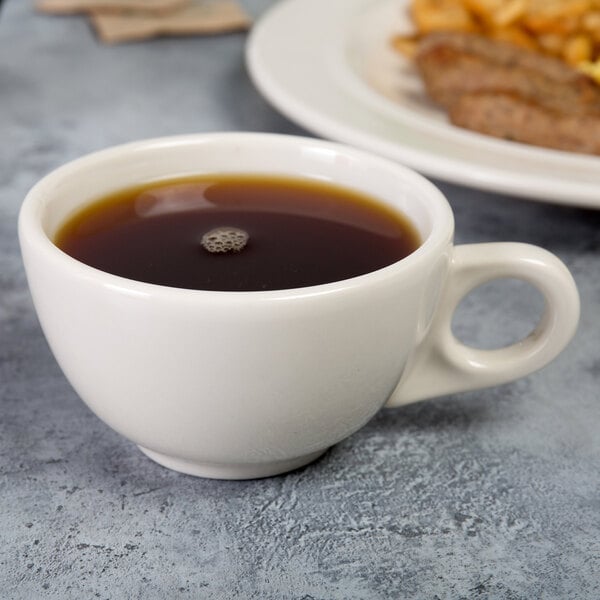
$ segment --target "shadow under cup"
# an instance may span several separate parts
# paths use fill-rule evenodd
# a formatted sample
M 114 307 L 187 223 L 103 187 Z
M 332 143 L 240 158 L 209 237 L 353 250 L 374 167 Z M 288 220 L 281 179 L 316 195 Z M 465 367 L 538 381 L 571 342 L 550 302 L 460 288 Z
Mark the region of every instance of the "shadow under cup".
M 219 478 L 250 478 L 277 474 L 304 465 L 362 426 L 383 406 L 397 386 L 411 354 L 428 330 L 451 259 L 453 215 L 441 193 L 422 177 L 394 163 L 340 145 L 292 136 L 229 133 L 185 136 L 137 142 L 89 155 L 63 166 L 41 180 L 28 194 L 19 217 L 19 236 L 29 284 L 39 320 L 58 363 L 76 392 L 103 421 L 139 446 L 151 458 L 168 467 L 191 474 Z M 423 243 L 415 252 L 397 263 L 359 277 L 312 287 L 264 292 L 218 292 L 172 288 L 133 281 L 94 269 L 66 255 L 51 242 L 56 231 L 75 211 L 101 197 L 137 184 L 207 173 L 229 173 L 278 175 L 329 181 L 378 199 L 405 214 L 419 231 Z

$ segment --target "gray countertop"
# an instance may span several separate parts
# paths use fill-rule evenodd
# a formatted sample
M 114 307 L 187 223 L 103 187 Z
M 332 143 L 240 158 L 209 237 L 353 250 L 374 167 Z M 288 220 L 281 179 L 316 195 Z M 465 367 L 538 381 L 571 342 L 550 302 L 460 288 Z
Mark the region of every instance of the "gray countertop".
M 189 132 L 245 130 L 309 134 L 276 112 L 255 90 L 244 68 L 245 34 L 155 41 L 110 47 L 100 45 L 83 17 L 47 17 L 34 13 L 32 0 L 7 0 L 0 13 L 0 597 L 9 599 L 242 598 L 280 599 L 405 598 L 596 599 L 600 591 L 600 212 L 516 199 L 438 182 L 456 212 L 456 242 L 512 240 L 539 244 L 560 256 L 574 273 L 582 298 L 581 326 L 572 344 L 548 368 L 511 384 L 380 412 L 367 426 L 304 469 L 274 478 L 241 482 L 203 480 L 162 469 L 97 419 L 75 395 L 50 353 L 33 310 L 18 249 L 16 224 L 19 207 L 28 189 L 46 172 L 84 153 L 134 139 Z M 456 332 L 464 339 L 487 347 L 511 342 L 529 331 L 542 307 L 537 293 L 524 284 L 504 282 L 486 286 L 469 297 L 456 316 Z M 247 0 L 246 7 L 257 18 L 272 2 Z

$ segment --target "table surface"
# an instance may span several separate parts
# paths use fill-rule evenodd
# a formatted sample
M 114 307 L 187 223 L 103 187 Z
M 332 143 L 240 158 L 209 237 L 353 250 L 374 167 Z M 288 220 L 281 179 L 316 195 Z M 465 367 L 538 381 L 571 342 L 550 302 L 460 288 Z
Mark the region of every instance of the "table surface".
M 100 45 L 83 17 L 47 17 L 34 13 L 32 0 L 7 0 L 0 11 L 0 433 L 0 598 L 16 599 L 59 598 L 259 598 L 264 599 L 421 598 L 600 598 L 600 259 L 600 212 L 529 201 L 438 183 L 456 212 L 456 242 L 511 240 L 539 244 L 560 256 L 574 273 L 582 299 L 581 325 L 572 344 L 548 367 L 515 383 L 380 412 L 369 424 L 308 467 L 281 477 L 241 482 L 206 480 L 171 472 L 150 461 L 131 444 L 99 421 L 75 395 L 50 353 L 32 307 L 18 247 L 16 224 L 19 207 L 28 189 L 46 172 L 84 153 L 134 139 L 190 132 L 242 130 L 309 134 L 276 112 L 253 87 L 244 65 L 245 33 L 198 38 L 165 39 L 111 47 Z M 515 340 L 529 331 L 542 309 L 539 294 L 527 285 L 509 281 L 486 286 L 467 298 L 455 318 L 455 330 L 464 339 L 490 348 Z M 267 0 L 246 1 L 245 6 L 256 19 L 273 3 Z

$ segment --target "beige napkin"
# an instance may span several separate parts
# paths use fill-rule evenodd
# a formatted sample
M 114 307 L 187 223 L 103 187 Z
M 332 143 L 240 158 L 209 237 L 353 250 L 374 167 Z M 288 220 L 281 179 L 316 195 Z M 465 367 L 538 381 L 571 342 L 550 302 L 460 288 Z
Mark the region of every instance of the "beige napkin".
M 162 35 L 180 35 L 209 34 L 248 29 L 251 24 L 251 20 L 236 0 L 192 0 L 187 6 L 163 15 L 154 15 L 135 11 L 116 13 L 92 12 L 91 19 L 101 40 L 108 44 L 145 39 Z
M 57 14 L 87 13 L 100 39 L 107 44 L 142 40 L 163 35 L 175 35 L 213 34 L 248 29 L 253 22 L 237 0 L 38 0 L 36 7 L 43 12 Z
M 42 12 L 54 14 L 69 14 L 96 11 L 122 11 L 137 10 L 150 13 L 167 13 L 189 4 L 190 0 L 37 0 L 36 5 L 36 9 Z

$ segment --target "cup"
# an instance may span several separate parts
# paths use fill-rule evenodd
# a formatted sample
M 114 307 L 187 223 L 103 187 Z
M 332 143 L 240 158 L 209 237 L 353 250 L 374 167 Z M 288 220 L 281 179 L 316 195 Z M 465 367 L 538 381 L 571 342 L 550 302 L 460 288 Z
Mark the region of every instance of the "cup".
M 151 459 L 171 469 L 202 477 L 240 479 L 275 475 L 305 465 L 367 423 L 380 408 L 509 382 L 545 366 L 564 348 L 575 332 L 579 315 L 579 297 L 572 277 L 558 257 L 538 247 L 519 243 L 493 243 L 453 246 L 453 213 L 443 195 L 426 179 L 399 164 L 341 145 L 306 138 L 270 134 L 222 133 L 156 139 L 123 145 L 85 156 L 55 170 L 31 188 L 19 215 L 19 237 L 28 280 L 36 311 L 52 352 L 75 391 L 99 418 L 141 448 Z M 389 266 L 351 279 L 310 287 L 260 292 L 219 292 L 179 289 L 128 280 L 87 266 L 62 252 L 51 241 L 56 230 L 75 210 L 111 192 L 148 181 L 199 174 L 240 172 L 283 175 L 324 180 L 366 193 L 409 217 L 424 240 L 416 252 Z M 545 297 L 545 311 L 534 332 L 514 345 L 491 351 L 465 346 L 451 331 L 452 314 L 462 298 L 480 284 L 503 277 L 519 278 L 535 285 Z

